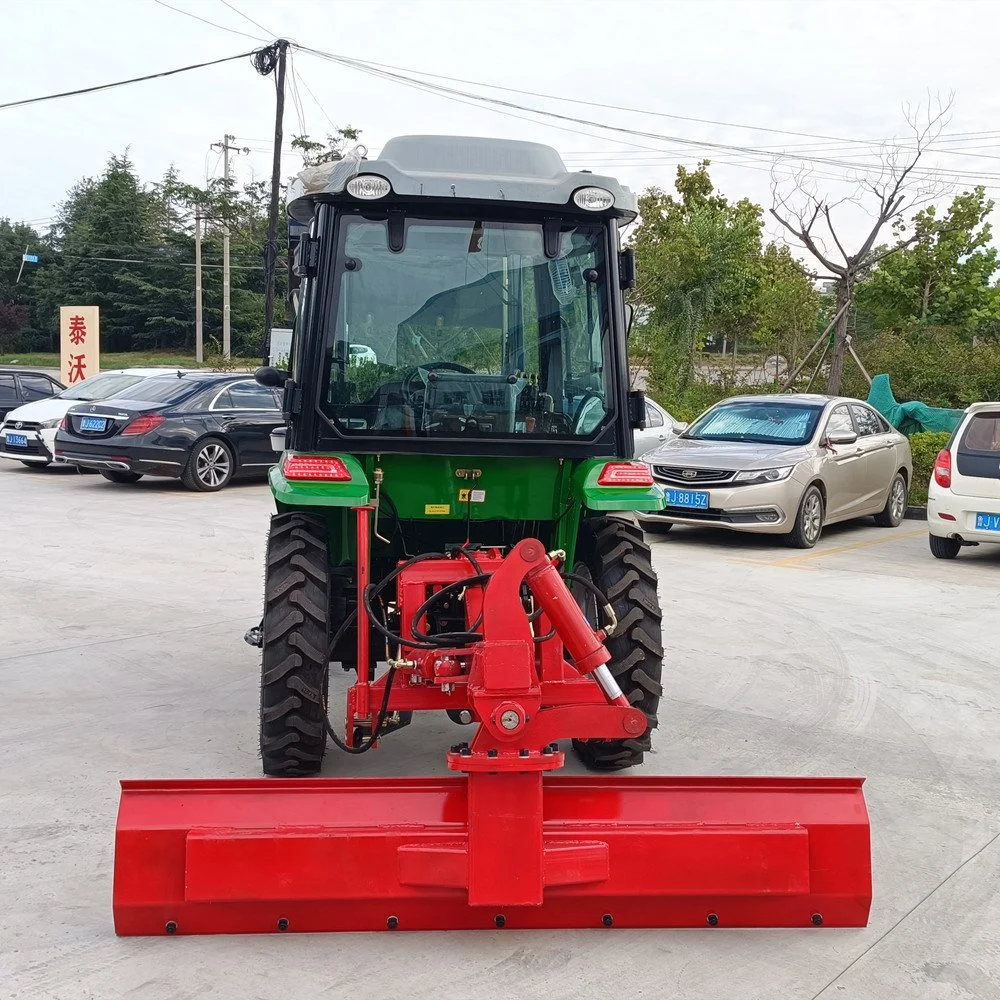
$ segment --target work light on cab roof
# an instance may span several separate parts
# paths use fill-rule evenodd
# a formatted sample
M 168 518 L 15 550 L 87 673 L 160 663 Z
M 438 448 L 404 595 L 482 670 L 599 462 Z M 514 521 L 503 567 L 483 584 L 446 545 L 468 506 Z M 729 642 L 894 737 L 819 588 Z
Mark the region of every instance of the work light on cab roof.
M 614 772 L 640 764 L 651 748 L 663 684 L 662 620 L 652 554 L 630 513 L 663 510 L 664 496 L 645 465 L 633 461 L 633 430 L 645 422 L 645 397 L 631 388 L 625 291 L 634 285 L 634 259 L 618 230 L 637 215 L 636 196 L 612 177 L 567 170 L 556 150 L 536 143 L 465 137 L 409 136 L 393 139 L 370 161 L 360 151 L 304 171 L 288 188 L 292 341 L 289 369 L 261 368 L 258 381 L 284 390 L 285 453 L 269 474 L 275 505 L 267 546 L 264 618 L 246 639 L 262 649 L 259 716 L 243 723 L 258 730 L 265 780 L 127 783 L 123 789 L 116 851 L 115 920 L 121 934 L 478 928 L 864 925 L 871 898 L 870 850 L 861 779 L 555 776 L 570 746 L 591 771 Z M 415 744 L 435 730 L 408 725 L 420 710 L 443 713 L 464 730 L 444 759 L 456 778 L 313 778 L 325 765 L 328 739 L 353 756 L 390 739 Z M 336 697 L 331 663 L 350 676 L 342 722 L 327 717 Z M 661 759 L 669 759 L 671 726 L 657 740 Z

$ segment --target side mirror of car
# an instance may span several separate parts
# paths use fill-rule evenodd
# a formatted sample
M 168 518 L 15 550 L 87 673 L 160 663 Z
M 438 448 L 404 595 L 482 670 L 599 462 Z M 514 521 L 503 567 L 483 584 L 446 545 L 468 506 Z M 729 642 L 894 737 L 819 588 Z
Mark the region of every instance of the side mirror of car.
M 280 388 L 284 386 L 285 382 L 289 377 L 289 373 L 276 368 L 272 366 L 264 366 L 259 368 L 255 371 L 254 378 L 260 385 L 271 388 Z
M 853 431 L 841 430 L 828 433 L 825 443 L 827 447 L 839 445 L 847 445 L 855 443 L 858 439 L 857 433 Z
M 688 428 L 689 424 L 685 422 L 674 422 L 672 426 L 673 432 L 676 434 L 681 434 Z
M 280 454 L 284 452 L 286 444 L 286 435 L 287 429 L 284 425 L 273 429 L 270 433 L 270 443 L 272 451 Z

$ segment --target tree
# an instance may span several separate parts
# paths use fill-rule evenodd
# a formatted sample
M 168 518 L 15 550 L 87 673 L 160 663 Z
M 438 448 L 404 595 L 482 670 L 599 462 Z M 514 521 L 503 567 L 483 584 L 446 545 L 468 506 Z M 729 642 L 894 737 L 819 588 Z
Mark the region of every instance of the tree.
M 51 261 L 51 252 L 45 242 L 32 227 L 0 218 L 0 353 L 7 353 L 24 340 L 34 341 L 30 346 L 37 346 L 38 332 L 32 325 L 38 267 Z M 22 256 L 27 251 L 40 257 L 40 264 L 22 264 Z
M 760 208 L 744 198 L 734 204 L 714 190 L 708 171 L 709 161 L 704 161 L 692 172 L 679 165 L 675 185 L 678 198 L 652 187 L 638 200 L 641 219 L 633 237 L 641 283 L 636 293 L 637 303 L 647 311 L 652 327 L 685 348 L 687 370 L 693 369 L 694 354 L 714 328 L 734 333 L 750 330 L 759 271 L 762 222 Z M 652 344 L 651 356 L 663 361 L 668 355 Z
M 926 327 L 949 327 L 971 341 L 979 333 L 992 331 L 1000 321 L 1000 291 L 991 281 L 1000 264 L 996 247 L 991 246 L 991 227 L 986 220 L 994 207 L 981 186 L 956 196 L 944 216 L 939 218 L 934 205 L 916 213 L 912 220 L 912 245 L 882 260 L 857 289 L 858 306 L 871 316 L 876 329 L 903 332 Z M 901 223 L 895 230 L 898 239 L 906 228 Z
M 302 153 L 305 167 L 311 166 L 342 159 L 344 146 L 347 142 L 354 141 L 360 138 L 361 130 L 348 126 L 336 129 L 334 134 L 328 134 L 326 144 L 313 140 L 307 135 L 294 135 L 290 145 Z
M 826 269 L 836 282 L 834 345 L 826 389 L 831 394 L 840 394 L 848 344 L 849 309 L 858 279 L 888 257 L 916 241 L 918 236 L 904 237 L 899 230 L 893 243 L 876 249 L 878 237 L 886 225 L 899 222 L 902 205 L 914 197 L 931 197 L 926 181 L 921 191 L 920 175 L 914 173 L 921 158 L 940 133 L 948 107 L 939 104 L 936 112 L 928 109 L 925 123 L 918 123 L 916 115 L 907 117 L 914 134 L 914 145 L 907 147 L 885 147 L 881 154 L 881 172 L 875 180 L 867 179 L 860 184 L 858 198 L 831 202 L 828 197 L 819 195 L 800 177 L 794 183 L 794 192 L 787 196 L 780 194 L 777 184 L 773 185 L 774 201 L 770 210 L 775 219 Z M 862 196 L 870 203 L 873 220 L 866 235 L 854 252 L 847 252 L 834 223 L 834 211 L 846 201 L 861 200 Z M 825 238 L 831 238 L 837 253 L 828 250 Z
M 787 247 L 770 242 L 763 253 L 756 305 L 757 321 L 754 337 L 761 344 L 774 346 L 775 353 L 785 356 L 790 364 L 794 364 L 803 345 L 803 337 L 815 337 L 821 310 L 821 298 L 812 278 Z

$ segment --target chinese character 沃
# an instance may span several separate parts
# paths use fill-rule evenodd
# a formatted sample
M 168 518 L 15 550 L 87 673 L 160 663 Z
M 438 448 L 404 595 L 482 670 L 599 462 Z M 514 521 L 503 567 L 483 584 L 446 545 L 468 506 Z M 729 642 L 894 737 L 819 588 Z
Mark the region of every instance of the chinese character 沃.
M 83 353 L 76 355 L 69 353 L 70 365 L 68 373 L 68 383 L 71 385 L 75 383 L 86 379 L 85 371 L 86 369 L 85 354 Z
M 83 316 L 74 316 L 70 318 L 69 339 L 73 345 L 78 346 L 85 341 L 87 333 L 85 319 Z

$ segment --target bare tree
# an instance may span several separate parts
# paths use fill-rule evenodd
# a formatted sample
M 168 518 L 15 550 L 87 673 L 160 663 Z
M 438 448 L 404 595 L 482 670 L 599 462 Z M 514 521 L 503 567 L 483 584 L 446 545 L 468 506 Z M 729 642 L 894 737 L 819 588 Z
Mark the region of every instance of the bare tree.
M 926 114 L 906 109 L 906 121 L 913 133 L 913 142 L 907 145 L 884 144 L 879 153 L 881 167 L 877 178 L 858 178 L 856 194 L 834 201 L 818 194 L 802 173 L 793 180 L 791 192 L 782 194 L 776 181 L 772 182 L 773 204 L 769 212 L 827 271 L 836 284 L 834 343 L 827 383 L 827 393 L 838 394 L 841 389 L 845 357 L 850 343 L 848 333 L 849 315 L 856 279 L 883 259 L 916 241 L 917 235 L 903 238 L 900 213 L 904 203 L 910 208 L 942 196 L 943 190 L 930 173 L 917 166 L 921 158 L 940 135 L 952 102 L 929 102 Z M 848 253 L 834 223 L 834 211 L 847 201 L 868 210 L 873 223 L 856 251 Z M 888 246 L 875 244 L 886 224 L 892 224 L 895 241 Z M 831 240 L 836 252 L 827 246 Z

